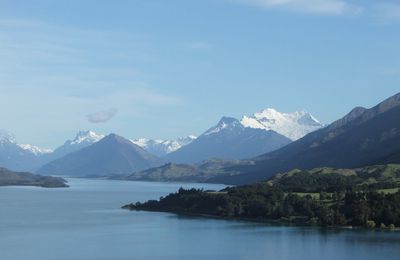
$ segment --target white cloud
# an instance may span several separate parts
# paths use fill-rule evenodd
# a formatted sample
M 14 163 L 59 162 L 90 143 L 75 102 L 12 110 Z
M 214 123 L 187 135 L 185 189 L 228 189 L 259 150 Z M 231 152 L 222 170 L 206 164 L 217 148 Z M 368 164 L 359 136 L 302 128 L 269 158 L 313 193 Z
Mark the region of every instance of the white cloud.
M 362 7 L 354 5 L 344 0 L 235 0 L 238 2 L 272 9 L 272 8 L 289 10 L 292 11 L 307 13 L 315 14 L 336 15 L 353 14 L 357 14 L 362 12 Z
M 104 123 L 110 120 L 117 114 L 118 110 L 119 109 L 114 108 L 103 111 L 99 111 L 91 114 L 89 114 L 86 116 L 87 118 L 90 123 Z

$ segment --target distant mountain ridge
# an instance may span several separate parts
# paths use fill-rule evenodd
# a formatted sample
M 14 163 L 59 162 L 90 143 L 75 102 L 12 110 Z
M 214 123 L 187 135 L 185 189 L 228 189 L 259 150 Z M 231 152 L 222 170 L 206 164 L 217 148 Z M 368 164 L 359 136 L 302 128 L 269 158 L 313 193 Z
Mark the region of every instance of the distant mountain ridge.
M 159 140 L 161 139 L 154 140 L 145 138 L 141 138 L 132 140 L 133 143 L 141 147 L 151 153 L 157 156 L 161 157 L 166 155 L 177 150 L 186 145 L 190 144 L 191 142 L 197 138 L 196 136 L 190 135 L 190 136 L 174 139 L 176 140 Z

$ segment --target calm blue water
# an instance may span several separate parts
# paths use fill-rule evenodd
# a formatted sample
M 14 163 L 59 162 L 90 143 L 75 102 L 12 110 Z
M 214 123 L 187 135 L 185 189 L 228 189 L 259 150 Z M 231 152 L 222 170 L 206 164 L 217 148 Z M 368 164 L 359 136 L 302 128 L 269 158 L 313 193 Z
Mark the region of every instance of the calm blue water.
M 317 259 L 363 259 L 400 259 L 400 232 L 353 231 L 349 230 L 324 230 L 316 228 L 289 227 L 199 218 L 180 217 L 173 214 L 145 212 L 131 212 L 118 208 L 126 203 L 158 198 L 181 187 L 203 187 L 207 189 L 221 189 L 222 185 L 194 184 L 176 184 L 76 179 L 69 179 L 71 189 L 47 189 L 28 187 L 0 187 L 0 259 L 31 259 L 35 260 L 90 259 L 100 260 L 105 259 L 222 259 Z

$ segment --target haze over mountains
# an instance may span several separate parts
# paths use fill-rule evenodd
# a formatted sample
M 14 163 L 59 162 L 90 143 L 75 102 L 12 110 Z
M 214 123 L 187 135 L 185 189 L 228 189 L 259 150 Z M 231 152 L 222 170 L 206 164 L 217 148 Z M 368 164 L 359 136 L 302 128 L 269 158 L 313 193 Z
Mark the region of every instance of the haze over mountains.
M 224 117 L 217 124 L 206 131 L 197 138 L 191 137 L 170 141 L 158 141 L 146 139 L 129 140 L 113 134 L 105 137 L 90 131 L 78 133 L 75 139 L 67 142 L 52 153 L 39 152 L 39 149 L 22 149 L 10 135 L 4 134 L 0 140 L 0 165 L 16 170 L 37 167 L 44 162 L 38 173 L 83 176 L 129 175 L 132 180 L 144 179 L 163 180 L 196 180 L 232 184 L 245 184 L 267 179 L 275 174 L 296 169 L 308 169 L 323 167 L 353 168 L 379 164 L 400 162 L 400 93 L 369 109 L 357 107 L 344 117 L 325 127 L 309 113 L 297 112 L 290 114 L 280 113 L 273 109 L 267 109 L 248 117 L 244 117 L 240 120 L 234 118 Z M 219 158 L 224 160 L 209 160 L 212 158 Z M 248 159 L 241 162 L 237 159 Z
M 231 184 L 245 184 L 267 179 L 275 174 L 296 169 L 310 169 L 320 167 L 330 167 L 351 168 L 390 163 L 400 163 L 400 93 L 369 109 L 357 107 L 344 117 L 325 127 L 309 113 L 299 112 L 288 114 L 280 113 L 273 109 L 267 109 L 248 117 L 244 117 L 240 120 L 234 118 L 224 117 L 217 124 L 206 131 L 197 138 L 191 137 L 168 141 L 141 139 L 131 140 L 112 134 L 105 137 L 90 131 L 78 133 L 74 140 L 67 141 L 53 152 L 43 152 L 38 148 L 25 147 L 25 150 L 9 135 L 3 134 L 0 139 L 0 165 L 15 170 L 36 169 L 40 168 L 39 173 L 75 176 L 94 176 L 127 175 L 132 180 L 191 181 L 204 181 Z

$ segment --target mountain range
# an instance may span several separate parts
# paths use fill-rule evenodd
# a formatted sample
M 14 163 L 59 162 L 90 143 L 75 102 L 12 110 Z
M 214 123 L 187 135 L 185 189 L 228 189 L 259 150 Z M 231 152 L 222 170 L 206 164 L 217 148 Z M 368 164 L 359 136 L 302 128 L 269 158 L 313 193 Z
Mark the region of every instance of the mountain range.
M 208 181 L 232 184 L 245 184 L 267 179 L 275 174 L 296 169 L 304 170 L 321 167 L 354 168 L 377 164 L 400 163 L 400 93 L 369 109 L 357 107 L 345 116 L 326 127 L 311 133 L 300 139 L 278 150 L 253 158 L 254 164 L 237 165 L 225 170 L 234 174 L 216 177 Z
M 400 93 L 371 108 L 356 107 L 342 118 L 325 127 L 310 114 L 302 111 L 289 114 L 280 113 L 273 109 L 267 109 L 250 116 L 245 116 L 240 120 L 234 118 L 224 117 L 217 124 L 206 131 L 197 138 L 191 137 L 168 141 L 143 139 L 129 140 L 114 134 L 105 137 L 90 131 L 78 133 L 75 139 L 66 142 L 53 152 L 43 150 L 29 146 L 18 145 L 12 136 L 4 133 L 0 136 L 0 165 L 13 169 L 33 168 L 44 162 L 38 173 L 76 176 L 94 176 L 123 175 L 132 180 L 187 181 L 203 181 L 230 184 L 246 184 L 268 179 L 278 173 L 285 172 L 295 169 L 306 170 L 321 167 L 352 168 L 391 163 L 400 163 Z
M 161 161 L 178 163 L 198 163 L 215 157 L 228 160 L 242 159 L 256 156 L 279 148 L 286 145 L 300 136 L 323 126 L 312 115 L 302 111 L 289 114 L 279 112 L 273 109 L 266 109 L 249 117 L 245 116 L 240 121 L 234 118 L 223 117 L 218 124 L 205 132 L 198 138 L 190 136 L 173 140 L 155 140 L 144 138 L 129 140 L 134 144 L 141 147 Z M 10 133 L 2 132 L 0 136 L 0 165 L 16 171 L 34 171 L 38 170 L 47 172 L 47 169 L 57 169 L 57 172 L 63 172 L 60 168 L 62 164 L 58 160 L 95 144 L 103 139 L 104 135 L 98 134 L 92 131 L 79 131 L 73 140 L 68 140 L 62 145 L 54 150 L 41 148 L 28 144 L 18 144 Z M 82 159 L 76 157 L 76 162 L 69 158 L 65 160 L 72 164 L 80 164 Z M 131 169 L 142 170 L 141 166 Z M 118 174 L 125 171 L 115 170 Z M 95 164 L 92 169 L 97 169 Z M 94 172 L 90 170 L 90 176 Z M 149 167 L 154 165 L 150 162 Z M 55 160 L 58 166 L 56 167 Z

